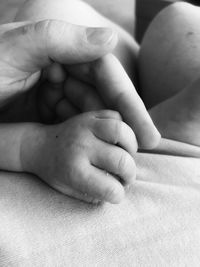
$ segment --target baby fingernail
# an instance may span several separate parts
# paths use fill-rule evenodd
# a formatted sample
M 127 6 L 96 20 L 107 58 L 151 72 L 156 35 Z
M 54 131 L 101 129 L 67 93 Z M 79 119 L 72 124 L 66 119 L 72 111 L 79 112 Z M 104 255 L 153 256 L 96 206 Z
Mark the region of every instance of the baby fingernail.
M 109 28 L 87 28 L 86 31 L 87 39 L 89 43 L 96 45 L 100 45 L 104 44 L 108 42 L 113 38 L 114 34 L 113 30 Z

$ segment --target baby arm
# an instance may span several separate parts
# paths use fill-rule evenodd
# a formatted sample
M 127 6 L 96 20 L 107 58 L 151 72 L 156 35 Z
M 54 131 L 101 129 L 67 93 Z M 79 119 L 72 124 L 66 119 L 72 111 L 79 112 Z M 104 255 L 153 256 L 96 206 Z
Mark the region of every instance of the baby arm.
M 50 186 L 63 193 L 89 202 L 100 201 L 107 201 L 113 203 L 118 203 L 123 199 L 124 193 L 124 189 L 123 185 L 133 183 L 136 174 L 135 165 L 133 157 L 137 149 L 137 144 L 134 133 L 128 125 L 121 121 L 120 115 L 116 112 L 105 110 L 103 111 L 86 113 L 69 120 L 64 123 L 51 126 L 46 126 L 39 124 L 5 124 L 0 126 L 0 169 L 12 171 L 25 172 L 32 173 L 38 176 Z

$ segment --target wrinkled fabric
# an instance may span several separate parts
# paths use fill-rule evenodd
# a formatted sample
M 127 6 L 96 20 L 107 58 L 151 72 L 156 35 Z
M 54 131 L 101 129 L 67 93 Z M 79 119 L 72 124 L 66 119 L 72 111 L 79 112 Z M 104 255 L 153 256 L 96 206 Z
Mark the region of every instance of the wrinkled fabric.
M 127 189 L 125 201 L 118 205 L 113 205 L 106 203 L 99 206 L 93 206 L 65 196 L 52 189 L 35 177 L 23 174 L 0 173 L 0 266 L 27 267 L 46 266 L 50 267 L 61 266 L 165 266 L 200 266 L 200 148 L 164 139 L 159 149 L 151 153 L 143 152 L 136 154 L 136 160 L 138 171 L 137 180 L 134 185 Z
M 136 184 L 126 191 L 126 199 L 119 205 L 104 204 L 100 206 L 92 206 L 70 198 L 58 193 L 35 177 L 23 174 L 0 173 L 0 267 L 58 267 L 111 266 L 140 267 L 184 266 L 200 267 L 200 191 L 199 187 L 200 175 L 200 153 L 199 148 L 168 140 L 164 140 L 158 150 L 151 153 L 144 151 L 136 155 L 138 172 Z M 0 23 L 11 21 L 18 7 L 16 6 L 25 0 L 1 0 L 0 5 Z

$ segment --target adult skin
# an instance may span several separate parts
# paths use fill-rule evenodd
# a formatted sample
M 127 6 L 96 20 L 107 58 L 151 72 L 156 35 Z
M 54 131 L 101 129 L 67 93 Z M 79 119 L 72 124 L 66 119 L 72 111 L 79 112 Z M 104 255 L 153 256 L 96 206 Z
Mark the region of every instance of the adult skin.
M 127 31 L 107 18 L 106 18 L 99 13 L 89 5 L 82 1 L 76 0 L 62 0 L 58 1 L 46 0 L 36 0 L 34 1 L 28 0 L 20 9 L 15 19 L 17 21 L 23 21 L 27 20 L 32 21 L 36 21 L 50 19 L 55 19 L 69 22 L 74 24 L 83 25 L 94 27 L 107 27 L 111 28 L 118 33 L 118 43 L 116 47 L 113 52 L 122 64 L 128 74 L 132 79 L 136 78 L 135 68 L 136 60 L 139 50 L 139 46 L 137 43 Z
M 143 39 L 141 46 L 139 57 L 140 86 L 143 100 L 148 107 L 151 107 L 172 96 L 186 87 L 199 77 L 199 73 L 200 59 L 197 55 L 199 54 L 200 46 L 199 48 L 200 36 L 198 26 L 200 22 L 200 8 L 190 4 L 182 2 L 173 4 L 166 8 L 157 15 L 150 25 Z
M 110 172 L 117 173 L 121 170 L 122 177 L 133 180 L 135 168 L 133 156 L 138 146 L 133 131 L 121 119 L 120 115 L 116 112 L 105 111 L 101 113 L 92 113 L 83 115 L 68 122 L 51 126 L 46 126 L 36 123 L 0 124 L 0 169 L 10 171 L 29 172 L 37 175 L 54 188 L 68 195 L 88 201 L 96 199 L 118 203 L 122 199 L 124 192 L 123 186 Z M 111 29 L 105 28 L 97 29 L 78 26 L 60 21 L 49 21 L 34 23 L 26 22 L 9 24 L 0 26 L 1 41 L 0 45 L 1 57 L 0 65 L 1 73 L 1 99 L 0 103 L 2 108 L 25 92 L 29 92 L 39 79 L 42 68 L 50 65 L 52 60 L 67 64 L 73 64 L 93 61 L 113 49 L 117 41 L 117 36 Z M 98 152 L 106 149 L 110 151 L 100 157 Z M 61 29 L 64 37 L 58 39 Z M 112 161 L 108 163 L 113 151 Z M 108 123 L 107 118 L 111 128 L 105 127 Z M 104 130 L 96 132 L 99 127 Z M 83 167 L 87 172 L 80 171 Z M 113 126 L 116 131 L 111 131 Z M 117 146 L 118 142 L 122 147 Z M 110 55 L 110 60 L 114 58 Z M 119 133 L 116 128 L 120 129 Z
M 93 76 L 86 80 L 86 82 L 96 81 L 92 85 L 96 86 L 97 90 L 104 102 L 106 108 L 111 109 L 115 109 L 120 112 L 124 120 L 131 126 L 135 133 L 140 147 L 150 149 L 158 145 L 160 138 L 159 134 L 155 128 L 142 102 L 136 92 L 134 87 L 128 77 L 116 61 L 114 62 L 114 58 L 109 56 L 101 59 L 97 62 L 83 66 L 76 66 L 76 68 L 67 68 L 68 72 L 77 78 L 84 81 L 86 76 L 91 75 Z M 40 1 L 27 1 L 17 15 L 16 20 L 25 20 L 29 19 L 35 21 L 49 18 L 63 20 L 73 23 L 102 27 L 112 27 L 114 31 L 118 31 L 119 43 L 116 48 L 115 53 L 125 66 L 130 73 L 133 69 L 129 63 L 134 62 L 138 51 L 138 46 L 131 36 L 118 26 L 106 19 L 85 3 L 79 1 L 63 0 L 58 2 L 38 0 Z M 105 69 L 109 70 L 111 65 L 113 66 L 113 70 L 105 77 L 106 73 Z M 109 75 L 112 79 L 106 79 Z M 124 73 L 123 78 L 120 74 Z M 119 80 L 124 81 L 122 84 Z M 100 74 L 104 72 L 104 76 Z M 118 81 L 118 73 L 120 77 Z M 120 101 L 116 101 L 117 98 Z
M 164 137 L 172 138 L 196 144 L 200 143 L 194 141 L 190 133 L 194 124 L 188 126 L 189 117 L 196 118 L 197 116 L 195 111 L 198 102 L 198 98 L 195 92 L 198 85 L 198 81 L 191 86 L 190 85 L 198 76 L 200 62 L 198 57 L 199 49 L 198 43 L 200 34 L 198 29 L 199 21 L 199 8 L 185 3 L 175 3 L 162 11 L 153 21 L 143 39 L 139 56 L 139 61 L 140 88 L 146 106 L 150 108 L 157 105 L 149 111 L 154 121 Z M 92 9 L 83 3 L 79 6 L 80 1 L 60 1 L 59 4 L 49 1 L 48 9 L 44 8 L 44 2 L 41 0 L 32 2 L 28 1 L 26 6 L 22 10 L 19 16 L 26 16 L 26 12 L 33 20 L 36 18 L 45 18 L 46 14 L 48 16 L 72 20 L 77 23 L 97 23 L 98 26 L 101 23 L 111 23 L 103 18 Z M 68 7 L 71 12 L 74 8 L 81 7 L 87 14 L 87 16 L 78 17 L 75 12 L 63 13 L 59 13 L 61 7 Z M 174 95 L 170 100 L 160 104 L 159 103 Z M 189 105 L 194 107 L 190 110 L 183 108 Z M 176 94 L 186 88 L 183 94 Z M 130 52 L 130 58 L 135 59 Z M 114 51 L 119 58 L 118 51 Z M 186 137 L 190 136 L 188 141 Z M 199 132 L 196 129 L 195 133 Z
M 88 201 L 103 200 L 118 204 L 124 196 L 124 188 L 123 183 L 132 183 L 135 177 L 134 155 L 137 150 L 137 142 L 134 132 L 127 124 L 123 122 L 119 113 L 112 111 L 104 111 L 85 114 L 61 124 L 46 126 L 37 123 L 13 124 L 0 124 L 0 169 L 12 171 L 29 172 L 37 175 L 54 188 L 68 195 Z M 52 60 L 70 67 L 87 70 L 89 71 L 87 78 L 91 80 L 97 88 L 102 87 L 109 107 L 114 104 L 125 118 L 129 119 L 130 113 L 123 108 L 127 102 L 135 103 L 134 107 L 129 104 L 129 109 L 132 114 L 129 121 L 135 128 L 142 145 L 153 147 L 159 140 L 159 135 L 134 87 L 120 63 L 113 55 L 108 54 L 115 46 L 117 42 L 117 34 L 110 28 L 91 28 L 80 26 L 57 20 L 46 20 L 34 23 L 24 22 L 7 24 L 0 27 L 0 51 L 1 57 L 0 64 L 1 74 L 0 78 L 1 84 L 0 88 L 1 96 L 0 104 L 2 108 L 23 94 L 32 90 L 39 80 L 42 69 L 52 64 Z M 126 88 L 125 95 L 121 95 L 121 88 Z M 21 110 L 24 110 L 24 106 L 20 106 Z M 140 117 L 145 121 L 140 121 Z
M 199 107 L 200 99 L 199 89 L 200 83 L 199 75 L 200 63 L 200 44 L 200 8 L 190 4 L 182 2 L 173 4 L 162 11 L 152 22 L 144 37 L 141 47 L 139 58 L 139 63 L 140 85 L 144 102 L 150 109 L 149 111 L 153 120 L 163 137 L 177 140 L 195 145 L 200 146 L 200 131 L 199 127 L 200 123 L 199 119 L 200 111 Z

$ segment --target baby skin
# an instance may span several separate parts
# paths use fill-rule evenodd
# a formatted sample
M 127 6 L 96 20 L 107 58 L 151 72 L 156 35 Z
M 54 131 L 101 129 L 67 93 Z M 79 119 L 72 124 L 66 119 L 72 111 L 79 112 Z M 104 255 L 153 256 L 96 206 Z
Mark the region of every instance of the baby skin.
M 1 40 L 0 45 L 1 57 L 0 64 L 1 96 L 0 103 L 2 108 L 6 107 L 8 103 L 15 103 L 15 99 L 27 92 L 38 83 L 42 69 L 51 65 L 51 57 L 55 61 L 66 66 L 69 74 L 75 77 L 79 75 L 80 79 L 98 89 L 106 105 L 119 111 L 104 110 L 86 113 L 54 125 L 44 125 L 37 123 L 0 124 L 0 169 L 4 170 L 31 173 L 36 175 L 53 188 L 67 195 L 91 202 L 107 201 L 111 203 L 119 203 L 124 198 L 125 186 L 133 183 L 136 175 L 136 169 L 134 161 L 134 157 L 138 147 L 138 142 L 142 145 L 151 147 L 156 145 L 160 141 L 160 136 L 126 72 L 116 57 L 109 53 L 116 44 L 116 34 L 108 29 L 107 33 L 112 33 L 107 42 L 101 44 L 101 54 L 99 54 L 98 45 L 93 43 L 87 44 L 90 48 L 86 47 L 86 37 L 87 29 L 59 21 L 43 21 L 37 23 L 23 22 L 4 25 L 0 27 Z M 60 28 L 64 28 L 66 32 L 60 40 L 55 35 Z M 69 42 L 76 38 L 75 44 L 83 42 L 76 54 L 76 46 Z M 88 63 L 83 63 L 86 57 L 91 59 Z M 66 36 L 74 37 L 66 42 Z M 48 40 L 44 39 L 48 36 Z
M 75 197 L 89 202 L 96 203 L 100 201 L 106 201 L 112 203 L 119 203 L 124 197 L 124 185 L 133 184 L 136 176 L 136 169 L 134 161 L 134 156 L 137 150 L 137 142 L 134 134 L 131 128 L 121 120 L 119 113 L 113 111 L 103 110 L 102 111 L 90 112 L 75 117 L 55 126 L 29 125 L 26 130 L 21 139 L 21 160 L 20 165 L 21 171 L 33 173 L 39 176 L 47 183 L 55 189 L 69 196 Z

